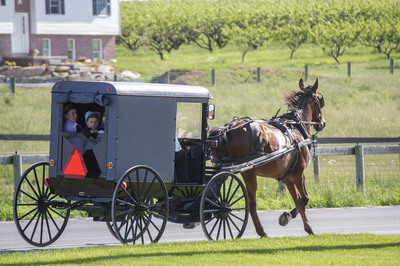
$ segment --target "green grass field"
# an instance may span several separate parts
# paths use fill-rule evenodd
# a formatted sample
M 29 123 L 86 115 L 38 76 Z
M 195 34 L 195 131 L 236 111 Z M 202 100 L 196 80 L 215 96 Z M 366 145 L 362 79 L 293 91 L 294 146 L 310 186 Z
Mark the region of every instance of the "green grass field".
M 301 237 L 292 237 L 257 239 L 241 239 L 229 241 L 219 241 L 183 242 L 164 244 L 111 246 L 107 247 L 79 248 L 56 250 L 43 250 L 23 253 L 19 252 L 10 254 L 4 253 L 0 255 L 0 265 L 121 265 L 220 265 L 362 265 L 398 265 L 400 250 L 400 236 L 382 236 L 363 234 L 357 235 L 320 235 Z

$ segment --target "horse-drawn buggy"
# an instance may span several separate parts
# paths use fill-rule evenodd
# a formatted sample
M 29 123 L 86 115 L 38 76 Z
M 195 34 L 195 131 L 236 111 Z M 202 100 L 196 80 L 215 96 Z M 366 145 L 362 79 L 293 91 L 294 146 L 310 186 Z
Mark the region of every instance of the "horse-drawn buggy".
M 296 186 L 298 171 L 303 179 L 304 163 L 308 164 L 311 140 L 308 136 L 311 124 L 322 129 L 325 123 L 320 112 L 322 98 L 316 94 L 317 87 L 303 87 L 304 93 L 288 99 L 288 104 L 298 109 L 309 108 L 297 117 L 280 116 L 266 123 L 247 118 L 236 119 L 224 127 L 208 131 L 208 119 L 213 117 L 214 106 L 208 103 L 212 98 L 208 90 L 202 87 L 154 84 L 62 81 L 55 84 L 52 89 L 50 147 L 49 161 L 37 163 L 28 168 L 21 177 L 14 196 L 14 218 L 18 231 L 27 242 L 36 246 L 46 246 L 57 240 L 63 234 L 72 210 L 84 211 L 95 221 L 104 222 L 113 236 L 123 243 L 156 243 L 161 237 L 168 221 L 183 224 L 187 229 L 200 222 L 207 239 L 225 239 L 241 237 L 245 230 L 250 212 L 258 234 L 266 236 L 257 217 L 255 203 L 256 175 L 274 177 L 285 182 L 290 192 L 298 195 L 295 199 L 296 207 L 292 212 L 283 214 L 280 220 L 288 220 L 299 212 L 305 217 L 304 210 L 308 197 Z M 313 232 L 304 217 L 306 232 Z M 297 133 L 299 124 L 303 126 L 303 132 Z M 242 173 L 244 184 L 238 173 Z

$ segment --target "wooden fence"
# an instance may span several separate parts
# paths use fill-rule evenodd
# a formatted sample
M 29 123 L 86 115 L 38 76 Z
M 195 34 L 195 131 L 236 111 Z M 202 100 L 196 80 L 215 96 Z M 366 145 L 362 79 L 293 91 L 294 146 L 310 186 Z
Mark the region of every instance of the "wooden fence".
M 172 83 L 176 83 L 173 81 L 171 81 L 171 76 L 172 76 L 178 72 L 176 71 L 168 71 L 164 73 L 159 77 L 158 82 L 167 84 Z M 211 69 L 211 82 L 212 86 L 215 86 L 217 82 L 217 73 L 215 69 Z M 349 78 L 353 76 L 352 69 L 352 65 L 349 61 L 349 63 L 347 63 L 347 77 L 350 77 Z M 257 67 L 257 81 L 259 84 L 262 80 L 262 74 L 261 67 Z M 309 66 L 305 64 L 304 69 L 304 77 L 305 81 L 307 81 L 309 76 Z M 395 70 L 394 64 L 394 60 L 392 57 L 390 60 L 390 73 L 394 75 L 394 68 Z
M 320 167 L 319 156 L 355 155 L 356 181 L 357 188 L 361 190 L 364 194 L 365 184 L 364 155 L 375 154 L 399 154 L 399 164 L 400 162 L 400 137 L 395 138 L 316 138 L 317 144 L 311 150 L 313 157 L 313 163 L 314 177 L 316 181 L 319 181 L 320 175 Z M 14 171 L 14 181 L 16 185 L 22 173 L 22 164 L 32 164 L 41 161 L 49 161 L 49 156 L 47 155 L 37 156 L 16 154 L 11 156 L 0 156 L 0 165 L 12 164 Z M 39 141 L 48 141 L 51 137 L 48 135 L 0 135 L 0 140 Z M 344 144 L 353 144 L 349 146 L 341 146 Z M 342 145 L 340 146 L 333 146 L 335 145 Z
M 317 142 L 316 147 L 312 151 L 314 158 L 313 163 L 314 173 L 314 177 L 318 182 L 320 175 L 319 156 L 328 156 L 351 155 L 355 155 L 356 181 L 357 188 L 361 190 L 364 194 L 365 185 L 364 155 L 379 154 L 399 154 L 399 164 L 400 162 L 400 137 L 395 138 L 316 138 Z M 317 145 L 333 145 L 333 144 L 337 145 L 349 144 L 353 144 L 353 146 L 320 147 Z

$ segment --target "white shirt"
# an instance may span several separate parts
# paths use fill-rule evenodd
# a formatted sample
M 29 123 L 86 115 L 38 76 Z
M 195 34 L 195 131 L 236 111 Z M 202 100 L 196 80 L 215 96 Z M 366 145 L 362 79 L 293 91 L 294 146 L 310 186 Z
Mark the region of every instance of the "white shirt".
M 63 131 L 68 132 L 76 132 L 76 128 L 79 124 L 75 122 L 68 120 L 67 119 L 64 123 Z
M 177 152 L 181 150 L 182 148 L 176 135 L 175 138 L 175 152 Z

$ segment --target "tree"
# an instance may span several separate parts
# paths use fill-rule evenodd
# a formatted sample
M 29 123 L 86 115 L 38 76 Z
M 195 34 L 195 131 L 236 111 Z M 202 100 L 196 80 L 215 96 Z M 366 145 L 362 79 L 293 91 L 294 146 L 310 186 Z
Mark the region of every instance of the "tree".
M 394 5 L 377 5 L 377 7 L 373 13 L 362 12 L 362 14 L 365 19 L 363 23 L 364 30 L 360 37 L 362 43 L 366 45 L 377 49 L 381 53 L 385 54 L 387 57 L 389 59 L 392 52 L 398 49 L 400 45 L 400 14 L 399 7 L 397 3 L 391 3 Z M 372 10 L 369 7 L 368 11 Z M 364 10 L 368 8 L 367 6 Z
M 270 31 L 266 25 L 262 23 L 253 23 L 248 20 L 243 20 L 240 25 L 234 24 L 227 30 L 231 40 L 238 48 L 242 55 L 241 60 L 243 64 L 245 56 L 250 50 L 262 45 L 265 40 L 268 40 Z
M 338 64 L 341 62 L 338 59 L 347 49 L 355 45 L 359 35 L 362 30 L 358 23 L 355 22 L 334 20 L 335 21 L 328 21 L 324 20 L 318 24 L 310 30 L 310 34 L 312 41 L 320 47 L 326 55 L 333 57 Z
M 233 16 L 229 13 L 227 9 L 220 6 L 218 6 L 222 3 L 215 3 L 216 7 L 210 7 L 208 2 L 205 2 L 199 5 L 195 11 L 191 13 L 191 18 L 190 20 L 192 24 L 188 28 L 187 36 L 190 41 L 195 43 L 201 48 L 209 50 L 211 53 L 214 49 L 214 45 L 220 48 L 224 47 L 229 43 L 230 39 L 225 30 L 232 24 L 232 20 Z
M 291 50 L 290 59 L 292 59 L 294 54 L 300 47 L 303 44 L 307 41 L 310 30 L 310 25 L 307 19 L 308 14 L 300 9 L 296 8 L 289 8 L 283 15 L 275 17 L 275 29 L 272 38 L 278 42 L 282 42 Z
M 124 3 L 124 8 L 121 8 L 121 34 L 117 38 L 117 44 L 121 43 L 126 47 L 131 50 L 136 50 L 142 46 L 142 41 L 143 35 L 147 26 L 145 19 L 142 12 L 137 12 L 141 9 L 132 3 Z
M 173 49 L 178 50 L 181 45 L 188 42 L 188 39 L 186 35 L 187 27 L 186 16 L 180 7 L 176 5 L 166 7 L 158 3 L 153 2 L 152 15 L 148 17 L 146 29 L 143 38 L 143 42 L 147 44 L 148 46 L 159 54 L 161 60 L 165 59 L 164 53 L 166 52 L 170 53 Z

